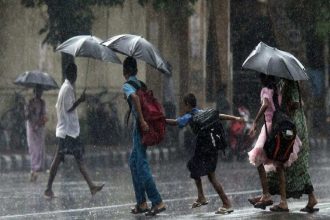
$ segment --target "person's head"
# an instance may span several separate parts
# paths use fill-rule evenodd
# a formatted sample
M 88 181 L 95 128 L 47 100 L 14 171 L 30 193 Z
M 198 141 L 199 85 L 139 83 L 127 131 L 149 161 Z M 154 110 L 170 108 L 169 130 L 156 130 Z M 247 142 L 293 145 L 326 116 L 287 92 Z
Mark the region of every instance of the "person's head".
M 185 113 L 186 112 L 191 111 L 191 109 L 195 108 L 197 105 L 197 101 L 195 95 L 191 93 L 186 94 L 183 98 L 184 108 Z
M 43 93 L 43 89 L 42 86 L 38 85 L 34 88 L 34 94 L 36 98 L 40 99 Z
M 275 78 L 274 76 L 268 75 L 261 73 L 259 77 L 261 82 L 264 87 L 267 87 L 272 89 L 273 88 L 275 83 L 276 83 Z
M 137 63 L 135 59 L 135 58 L 132 57 L 128 57 L 124 60 L 123 65 L 123 75 L 127 81 L 130 76 L 134 76 L 136 75 L 138 71 L 137 67 Z
M 76 64 L 72 63 L 69 63 L 66 68 L 65 72 L 66 78 L 67 79 L 69 80 L 71 84 L 75 83 L 77 76 L 77 68 Z

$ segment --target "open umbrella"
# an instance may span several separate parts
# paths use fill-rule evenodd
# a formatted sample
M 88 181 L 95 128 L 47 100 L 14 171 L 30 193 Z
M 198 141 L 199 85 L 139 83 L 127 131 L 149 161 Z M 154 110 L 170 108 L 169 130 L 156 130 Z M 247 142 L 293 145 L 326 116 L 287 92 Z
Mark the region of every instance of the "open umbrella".
M 101 39 L 94 36 L 88 35 L 80 35 L 71 38 L 67 40 L 57 47 L 56 50 L 62 52 L 70 54 L 76 57 L 82 57 L 93 58 L 98 60 L 121 64 L 120 60 L 115 53 L 110 49 L 100 44 L 102 41 Z
M 160 71 L 165 74 L 171 75 L 171 68 L 168 62 L 163 59 L 157 49 L 147 40 L 140 36 L 128 34 L 123 34 L 121 35 L 117 35 L 113 37 L 102 43 L 104 45 L 118 52 L 127 56 L 131 56 L 137 59 L 143 60 L 147 63 Z
M 301 80 L 308 80 L 309 78 L 306 72 L 304 67 L 297 58 L 296 58 L 291 54 L 287 52 L 278 49 L 274 47 L 271 47 L 262 42 L 260 42 L 256 47 L 250 54 L 244 62 L 242 66 L 245 69 L 255 70 L 256 71 L 261 72 L 267 75 L 272 75 L 278 77 L 296 81 Z
M 14 82 L 14 84 L 20 85 L 25 87 L 32 88 L 36 87 L 38 85 L 42 87 L 42 89 L 46 90 L 57 89 L 59 88 L 55 80 L 47 73 L 38 70 L 35 70 L 31 71 L 27 71 L 19 75 Z

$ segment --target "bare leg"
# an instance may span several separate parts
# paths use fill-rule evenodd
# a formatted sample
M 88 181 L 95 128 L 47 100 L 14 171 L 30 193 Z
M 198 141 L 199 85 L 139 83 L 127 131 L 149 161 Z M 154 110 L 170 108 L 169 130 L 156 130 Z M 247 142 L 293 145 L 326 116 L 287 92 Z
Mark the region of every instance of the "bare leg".
M 261 183 L 262 189 L 262 195 L 260 199 L 260 201 L 266 201 L 271 199 L 271 196 L 269 192 L 268 184 L 267 179 L 266 172 L 263 165 L 261 163 L 261 165 L 257 167 L 257 168 L 259 175 Z
M 218 194 L 221 200 L 222 200 L 223 206 L 225 208 L 231 208 L 231 203 L 229 199 L 225 193 L 222 186 L 217 180 L 214 172 L 208 174 L 208 178 L 214 188 Z
M 285 178 L 284 169 L 283 165 L 281 165 L 276 168 L 279 178 L 279 189 L 281 200 L 278 206 L 282 208 L 287 209 L 288 207 L 286 197 L 286 185 Z
M 196 188 L 197 186 L 198 196 L 197 200 L 198 202 L 202 202 L 206 201 L 206 199 L 204 195 L 203 190 L 201 178 L 197 178 L 199 179 L 193 179 L 195 180 Z
M 310 208 L 314 208 L 314 207 L 318 202 L 315 196 L 314 192 L 313 192 L 309 194 L 308 195 L 308 202 L 307 206 Z
M 97 186 L 95 185 L 89 176 L 87 172 L 87 170 L 83 161 L 79 160 L 76 159 L 76 161 L 78 165 L 80 171 L 88 185 L 90 189 L 91 194 L 94 195 L 103 188 L 104 184 Z
M 52 190 L 52 185 L 54 180 L 59 166 L 61 162 L 62 157 L 57 151 L 56 154 L 51 165 L 49 176 L 48 180 L 47 187 L 44 194 L 46 194 L 44 195 L 51 198 L 54 197 L 54 194 Z

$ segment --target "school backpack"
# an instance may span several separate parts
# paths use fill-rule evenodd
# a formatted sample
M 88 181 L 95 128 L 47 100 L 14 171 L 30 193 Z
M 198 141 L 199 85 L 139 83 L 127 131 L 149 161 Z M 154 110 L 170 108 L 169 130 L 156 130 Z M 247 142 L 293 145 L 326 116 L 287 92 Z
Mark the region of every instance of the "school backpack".
M 162 107 L 153 94 L 152 90 L 148 90 L 146 85 L 141 81 L 139 81 L 141 85 L 140 87 L 136 82 L 130 80 L 130 81 L 125 82 L 132 86 L 136 89 L 136 93 L 139 98 L 142 112 L 143 116 L 149 127 L 149 131 L 145 132 L 146 131 L 141 131 L 142 137 L 142 144 L 147 146 L 151 146 L 159 144 L 164 138 L 165 134 L 165 129 L 166 125 L 164 112 Z
M 220 150 L 224 151 L 228 145 L 226 139 L 225 134 L 219 115 L 219 111 L 214 109 L 206 109 L 192 114 L 192 118 L 189 124 L 192 130 L 196 135 L 198 140 L 203 143 L 203 152 L 212 152 Z
M 289 117 L 280 107 L 277 100 L 273 98 L 275 109 L 272 120 L 272 128 L 269 133 L 266 124 L 265 117 L 264 119 L 267 138 L 264 146 L 264 150 L 268 158 L 277 161 L 285 163 L 289 159 L 290 155 L 293 151 L 293 147 L 297 133 L 296 129 L 296 125 L 294 123 Z

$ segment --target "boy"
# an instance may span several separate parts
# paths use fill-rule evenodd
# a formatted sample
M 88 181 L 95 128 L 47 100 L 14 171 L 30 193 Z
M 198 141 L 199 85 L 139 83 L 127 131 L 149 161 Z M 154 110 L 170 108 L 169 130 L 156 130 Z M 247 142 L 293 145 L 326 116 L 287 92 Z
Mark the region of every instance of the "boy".
M 56 152 L 55 156 L 51 165 L 47 188 L 44 193 L 46 198 L 53 198 L 54 194 L 52 190 L 52 185 L 57 172 L 58 167 L 62 161 L 64 163 L 64 158 L 67 153 L 73 155 L 78 165 L 80 171 L 87 183 L 89 187 L 91 194 L 94 195 L 103 188 L 104 184 L 100 185 L 95 185 L 89 176 L 86 169 L 83 159 L 84 151 L 84 146 L 80 143 L 79 138 L 80 129 L 78 117 L 77 108 L 81 103 L 85 101 L 85 93 L 82 94 L 78 100 L 75 100 L 74 88 L 73 86 L 76 80 L 77 76 L 77 68 L 74 63 L 70 63 L 67 67 L 65 72 L 66 78 L 60 89 L 56 105 L 57 117 L 58 120 L 56 130 L 56 136 L 59 140 L 58 148 Z
M 224 191 L 221 185 L 217 180 L 215 174 L 215 170 L 217 165 L 218 153 L 217 151 L 210 152 L 206 152 L 202 150 L 205 146 L 205 142 L 198 137 L 197 140 L 194 156 L 188 161 L 187 167 L 191 173 L 190 177 L 194 179 L 197 188 L 198 194 L 197 200 L 193 203 L 191 208 L 196 208 L 208 204 L 203 191 L 201 177 L 207 175 L 209 180 L 223 202 L 223 206 L 219 208 L 216 212 L 216 214 L 228 214 L 233 212 L 232 206 L 230 201 Z M 166 119 L 166 124 L 174 126 L 178 126 L 182 128 L 190 124 L 193 114 L 197 113 L 202 110 L 196 109 L 197 101 L 194 94 L 190 93 L 185 95 L 183 99 L 184 105 L 184 110 L 186 113 L 182 116 L 175 119 Z M 229 115 L 220 114 L 219 117 L 223 120 L 243 120 L 242 118 Z

